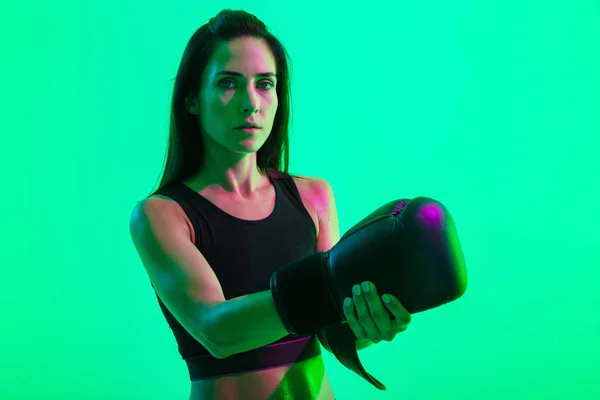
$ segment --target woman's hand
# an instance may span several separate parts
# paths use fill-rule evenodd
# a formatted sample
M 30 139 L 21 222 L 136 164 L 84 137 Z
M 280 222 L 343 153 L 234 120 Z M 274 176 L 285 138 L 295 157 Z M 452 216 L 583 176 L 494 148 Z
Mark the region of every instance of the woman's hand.
M 412 317 L 395 296 L 389 294 L 380 297 L 374 284 L 368 281 L 358 285 L 353 286 L 353 299 L 346 297 L 343 308 L 348 323 L 358 340 L 363 341 L 368 340 L 376 344 L 383 340 L 388 341 L 392 341 L 397 333 L 401 332 L 407 329 Z M 390 300 L 390 303 L 385 303 L 381 298 L 388 296 Z

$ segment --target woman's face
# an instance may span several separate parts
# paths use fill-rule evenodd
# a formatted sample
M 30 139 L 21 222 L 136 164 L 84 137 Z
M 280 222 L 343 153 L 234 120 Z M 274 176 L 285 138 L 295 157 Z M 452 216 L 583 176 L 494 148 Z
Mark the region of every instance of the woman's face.
M 207 65 L 202 78 L 202 87 L 199 95 L 188 100 L 188 110 L 195 115 L 199 115 L 203 132 L 212 141 L 230 151 L 240 153 L 249 153 L 259 151 L 271 132 L 278 105 L 276 89 L 277 79 L 274 75 L 277 73 L 275 60 L 266 42 L 262 39 L 250 37 L 243 37 L 224 43 L 217 49 Z M 247 120 L 257 124 L 261 127 L 251 134 L 235 128 Z M 266 73 L 274 74 L 272 76 L 259 75 Z

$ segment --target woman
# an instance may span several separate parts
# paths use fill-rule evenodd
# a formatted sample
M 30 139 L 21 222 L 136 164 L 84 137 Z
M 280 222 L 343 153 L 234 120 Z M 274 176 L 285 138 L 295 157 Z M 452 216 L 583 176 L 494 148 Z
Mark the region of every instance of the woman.
M 158 189 L 133 209 L 130 222 L 132 239 L 156 293 L 159 305 L 176 338 L 180 353 L 189 368 L 192 400 L 225 399 L 308 399 L 331 400 L 335 397 L 326 375 L 317 336 L 302 337 L 288 334 L 278 317 L 269 289 L 269 278 L 278 267 L 314 253 L 329 250 L 340 238 L 338 219 L 331 186 L 323 179 L 293 176 L 287 173 L 290 88 L 287 54 L 283 46 L 255 16 L 241 11 L 224 10 L 195 33 L 187 45 L 176 77 L 173 97 L 169 144 L 164 172 Z M 383 340 L 389 341 L 409 324 L 410 316 L 395 298 L 385 306 L 373 285 L 365 281 L 366 293 L 354 292 L 353 301 L 345 310 L 347 320 L 358 338 L 357 348 L 361 349 Z M 397 318 L 390 320 L 385 307 Z

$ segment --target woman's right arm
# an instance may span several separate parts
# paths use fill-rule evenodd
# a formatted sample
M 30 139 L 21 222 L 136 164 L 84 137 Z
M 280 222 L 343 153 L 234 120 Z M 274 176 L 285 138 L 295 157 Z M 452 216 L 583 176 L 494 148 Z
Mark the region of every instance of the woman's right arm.
M 288 334 L 277 312 L 270 290 L 238 297 L 226 301 L 220 284 L 214 272 L 204 257 L 192 242 L 192 229 L 181 207 L 174 201 L 160 197 L 152 197 L 142 201 L 135 206 L 130 217 L 130 234 L 141 261 L 160 299 L 182 326 L 216 358 L 225 358 L 231 355 L 261 347 L 281 339 Z M 248 268 L 242 264 L 239 268 Z

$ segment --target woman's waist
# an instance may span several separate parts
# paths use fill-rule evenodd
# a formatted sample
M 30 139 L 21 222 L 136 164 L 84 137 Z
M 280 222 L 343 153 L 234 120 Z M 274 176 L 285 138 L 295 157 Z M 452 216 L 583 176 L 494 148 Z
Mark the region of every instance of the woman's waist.
M 187 365 L 191 381 L 211 379 L 273 369 L 279 367 L 286 367 L 302 361 L 322 355 L 317 336 L 293 339 L 286 342 L 280 342 L 242 353 L 236 354 L 220 360 L 210 354 L 184 358 Z
M 282 365 L 253 371 L 195 380 L 191 381 L 191 393 L 190 400 L 222 399 L 233 400 L 281 400 L 293 398 L 328 400 L 333 400 L 334 396 L 329 382 L 325 373 L 323 357 L 319 355 L 287 365 Z

